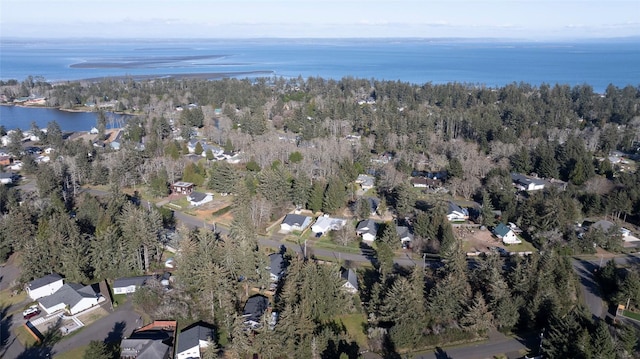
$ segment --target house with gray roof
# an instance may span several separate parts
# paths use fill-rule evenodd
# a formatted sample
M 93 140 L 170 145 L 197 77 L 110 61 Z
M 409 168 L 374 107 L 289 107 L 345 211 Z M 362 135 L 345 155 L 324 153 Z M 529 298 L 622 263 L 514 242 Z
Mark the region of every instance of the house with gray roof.
M 452 201 L 448 201 L 448 211 L 446 216 L 449 221 L 464 221 L 468 219 L 469 215 L 468 210 L 463 208 L 457 204 Z
M 288 233 L 292 231 L 303 231 L 310 225 L 311 221 L 311 217 L 301 215 L 297 214 L 287 214 L 284 218 L 281 224 L 281 231 Z
M 194 191 L 187 196 L 187 198 L 189 202 L 192 206 L 199 206 L 212 201 L 213 199 L 213 194 L 211 193 L 205 193 Z
M 511 173 L 512 182 L 519 190 L 526 191 L 531 191 L 544 189 L 546 183 L 543 179 L 529 177 L 522 174 L 516 173 Z
M 63 286 L 63 278 L 59 274 L 54 273 L 35 279 L 26 285 L 26 291 L 31 299 L 36 300 L 43 297 L 53 294 Z
M 52 294 L 41 298 L 38 301 L 39 305 L 49 314 L 66 309 L 70 314 L 74 315 L 98 304 L 102 301 L 104 301 L 104 297 L 98 295 L 92 286 L 85 286 L 75 283 L 66 283 L 62 287 Z
M 402 246 L 405 247 L 409 246 L 414 237 L 409 227 L 405 226 L 396 226 L 396 232 L 401 241 Z
M 215 339 L 215 330 L 203 324 L 195 324 L 182 330 L 182 331 L 178 336 L 176 348 L 176 359 L 188 359 L 201 358 L 203 349 L 207 347 L 211 341 Z
M 341 268 L 340 272 L 341 278 L 344 282 L 342 286 L 345 290 L 353 294 L 357 293 L 359 289 L 358 284 L 358 279 L 356 273 L 353 269 L 349 269 Z
M 262 317 L 267 310 L 269 306 L 269 300 L 266 296 L 260 295 L 254 295 L 247 300 L 243 309 L 244 324 L 254 329 L 260 327 Z
M 173 321 L 154 321 L 153 323 L 137 329 L 126 339 L 122 340 L 120 346 L 120 359 L 167 359 L 173 356 L 173 349 L 175 333 L 177 322 Z
M 285 268 L 284 256 L 280 253 L 274 253 L 269 255 L 269 267 L 267 268 L 270 272 L 270 280 L 273 282 L 278 282 L 284 272 Z
M 126 294 L 133 293 L 139 288 L 145 284 L 152 276 L 137 276 L 135 277 L 127 277 L 119 278 L 115 280 L 112 288 L 114 294 Z
M 377 223 L 370 219 L 359 222 L 356 228 L 356 234 L 362 237 L 362 240 L 370 244 L 376 239 L 378 227 Z

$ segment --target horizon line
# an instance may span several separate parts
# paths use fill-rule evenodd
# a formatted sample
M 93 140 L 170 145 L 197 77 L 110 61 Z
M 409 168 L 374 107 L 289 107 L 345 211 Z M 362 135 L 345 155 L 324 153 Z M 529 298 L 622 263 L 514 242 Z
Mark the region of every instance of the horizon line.
M 54 41 L 65 40 L 115 40 L 138 41 L 166 41 L 197 40 L 201 41 L 206 40 L 210 41 L 217 40 L 242 41 L 253 40 L 333 40 L 398 40 L 443 41 L 489 41 L 502 42 L 506 41 L 529 42 L 567 42 L 572 41 L 581 42 L 611 40 L 633 40 L 640 39 L 640 34 L 636 35 L 622 36 L 577 37 L 539 38 L 503 37 L 474 37 L 452 36 L 434 36 L 430 37 L 416 36 L 410 36 L 368 37 L 364 36 L 358 37 L 317 37 L 313 36 L 299 37 L 275 36 L 253 37 L 207 37 L 197 36 L 189 37 L 185 36 L 175 37 L 151 37 L 143 36 L 139 37 L 119 36 L 78 36 L 56 37 L 14 36 L 0 36 L 0 43 L 9 40 L 38 40 L 43 41 L 50 40 Z

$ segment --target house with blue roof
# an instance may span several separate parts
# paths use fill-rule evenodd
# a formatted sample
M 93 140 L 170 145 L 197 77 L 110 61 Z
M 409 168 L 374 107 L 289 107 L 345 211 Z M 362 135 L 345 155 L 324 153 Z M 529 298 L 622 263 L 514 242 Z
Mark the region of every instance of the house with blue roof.
M 514 231 L 508 226 L 500 222 L 493 230 L 494 235 L 503 241 L 504 244 L 518 244 L 523 242 L 519 239 L 516 235 Z

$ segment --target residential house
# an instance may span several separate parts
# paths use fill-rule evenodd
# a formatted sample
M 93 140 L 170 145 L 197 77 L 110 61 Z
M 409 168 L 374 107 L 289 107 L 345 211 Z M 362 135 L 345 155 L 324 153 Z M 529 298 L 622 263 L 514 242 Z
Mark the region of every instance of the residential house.
M 422 177 L 412 177 L 411 180 L 411 184 L 412 184 L 414 188 L 437 188 L 442 186 L 442 180 L 436 178 Z
M 34 280 L 27 284 L 26 288 L 25 288 L 28 295 L 32 300 L 37 300 L 40 298 L 53 294 L 63 286 L 63 279 L 59 274 L 53 273 L 40 278 Z
M 317 233 L 323 234 L 331 230 L 340 230 L 346 223 L 346 219 L 336 218 L 332 218 L 327 215 L 319 217 L 316 221 L 311 227 L 312 232 Z
M 528 177 L 522 174 L 516 173 L 511 173 L 512 183 L 513 181 L 514 186 L 520 190 L 527 191 L 531 191 L 544 189 L 545 185 L 545 181 L 541 179 Z
M 614 223 L 610 221 L 604 220 L 600 220 L 590 225 L 589 228 L 598 229 L 605 233 L 609 231 L 612 226 L 613 228 L 614 224 Z
M 427 178 L 423 177 L 412 177 L 411 180 L 411 184 L 412 184 L 414 188 L 426 188 L 428 187 L 427 182 Z
M 406 226 L 396 226 L 396 232 L 401 241 L 402 247 L 405 248 L 409 247 L 411 242 L 412 242 L 414 237 L 410 230 L 410 228 Z
M 450 221 L 465 221 L 469 218 L 469 214 L 467 210 L 461 207 L 455 203 L 451 201 L 448 202 L 448 206 L 447 219 Z
M 281 224 L 281 231 L 285 232 L 298 231 L 302 231 L 308 227 L 311 221 L 311 217 L 301 215 L 297 214 L 287 214 L 283 220 Z
M 187 198 L 189 202 L 192 206 L 199 206 L 212 201 L 213 199 L 213 194 L 211 193 L 205 193 L 194 191 L 187 196 Z
M 172 357 L 177 324 L 177 321 L 155 321 L 150 324 L 137 329 L 126 339 L 122 340 L 120 346 L 121 350 L 120 355 L 120 359 L 167 359 Z
M 360 184 L 361 188 L 366 191 L 373 188 L 375 183 L 375 178 L 372 176 L 364 174 L 359 174 L 355 182 L 356 184 Z
M 377 234 L 378 224 L 370 219 L 359 222 L 356 228 L 356 234 L 360 235 L 363 241 L 370 244 L 374 242 L 376 238 Z
M 176 353 L 175 359 L 188 359 L 201 358 L 203 349 L 205 349 L 215 338 L 215 333 L 214 329 L 204 325 L 197 323 L 184 329 L 183 329 L 177 338 Z
M 17 160 L 8 166 L 6 167 L 10 170 L 15 171 L 19 171 L 21 170 L 23 166 L 23 162 L 19 160 Z
M 112 288 L 113 290 L 113 294 L 125 294 L 134 293 L 137 289 L 141 287 L 152 277 L 150 276 L 138 276 L 136 277 L 127 277 L 119 278 L 115 280 Z
M 368 202 L 370 209 L 371 216 L 376 214 L 378 210 L 380 205 L 380 201 L 378 198 L 370 197 L 365 197 L 365 200 Z
M 98 295 L 91 285 L 85 286 L 75 283 L 66 283 L 59 289 L 52 294 L 38 299 L 39 305 L 49 314 L 51 314 L 58 311 L 65 310 L 74 315 L 99 304 L 99 302 L 104 301 L 104 297 Z
M 13 162 L 12 157 L 8 156 L 0 156 L 0 166 L 7 166 L 11 164 Z
M 203 151 L 201 155 L 201 156 L 206 158 L 208 150 L 209 152 L 210 150 L 214 157 L 218 155 L 224 154 L 224 149 L 218 146 L 208 144 L 204 143 L 205 144 L 201 143 L 202 147 L 203 147 Z
M 123 131 L 121 130 L 116 130 L 115 133 L 110 136 L 111 140 L 109 142 L 110 147 L 114 150 L 120 150 L 123 139 Z
M 178 181 L 171 185 L 171 189 L 173 193 L 178 194 L 188 194 L 192 193 L 194 188 L 194 184 L 189 182 Z
M 278 282 L 285 270 L 285 264 L 283 255 L 280 253 L 274 253 L 269 255 L 269 265 L 267 268 L 270 272 L 270 280 L 273 282 Z
M 264 314 L 267 310 L 269 306 L 269 300 L 266 296 L 260 295 L 254 295 L 247 300 L 243 309 L 244 324 L 248 326 L 253 329 L 260 327 L 261 323 L 261 319 Z
M 0 172 L 0 183 L 3 184 L 7 185 L 8 184 L 12 184 L 14 180 L 15 176 L 15 174 L 14 173 L 10 173 Z
M 356 272 L 352 269 L 341 268 L 340 273 L 341 277 L 344 282 L 342 288 L 349 292 L 354 294 L 358 292 L 359 289 L 358 284 L 358 280 Z
M 493 232 L 498 238 L 502 240 L 504 244 L 518 244 L 522 242 L 516 235 L 514 231 L 508 226 L 502 223 L 500 223 L 494 228 Z
M 195 153 L 195 150 L 199 141 L 194 139 L 192 139 L 188 141 L 187 146 L 188 152 L 192 154 Z M 202 147 L 202 142 L 201 145 Z

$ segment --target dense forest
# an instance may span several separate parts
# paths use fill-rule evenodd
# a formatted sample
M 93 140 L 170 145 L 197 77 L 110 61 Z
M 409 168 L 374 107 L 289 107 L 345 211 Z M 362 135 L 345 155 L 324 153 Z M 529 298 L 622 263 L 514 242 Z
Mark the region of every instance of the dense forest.
M 19 251 L 27 264 L 22 271 L 24 282 L 53 271 L 81 283 L 152 272 L 159 264 L 169 231 L 181 237 L 176 289 L 168 293 L 153 284 L 136 293 L 134 300 L 140 309 L 154 318 L 173 318 L 186 321 L 205 320 L 215 324 L 220 334 L 217 342 L 226 355 L 242 358 L 258 352 L 264 358 L 316 358 L 357 357 L 359 351 L 372 349 L 390 358 L 410 350 L 483 339 L 493 330 L 536 337 L 542 331 L 546 333 L 543 353 L 551 358 L 637 358 L 638 333 L 631 327 L 594 321 L 581 305 L 580 292 L 568 255 L 596 253 L 594 245 L 615 253 L 623 252 L 619 227 L 635 228 L 640 222 L 640 171 L 609 159 L 614 150 L 634 161 L 640 147 L 640 87 L 609 87 L 601 95 L 588 86 L 512 84 L 498 88 L 461 84 L 415 84 L 347 78 L 341 80 L 265 78 L 210 81 L 170 79 L 51 83 L 35 78 L 0 83 L 0 92 L 9 100 L 33 94 L 46 97 L 47 105 L 64 109 L 92 109 L 99 112 L 96 127 L 103 136 L 113 110 L 136 115 L 123 125 L 125 142 L 119 150 L 97 147 L 90 141 L 68 140 L 56 123 L 0 133 L 12 139 L 6 150 L 24 163 L 21 174 L 35 179 L 35 191 L 0 186 L 0 257 Z M 442 265 L 426 269 L 394 267 L 393 258 L 401 243 L 389 221 L 374 245 L 377 260 L 370 266 L 357 268 L 361 289 L 354 297 L 340 289 L 340 264 L 327 264 L 290 253 L 285 254 L 289 267 L 271 303 L 281 316 L 273 331 L 266 325 L 251 334 L 244 330 L 239 312 L 252 287 L 269 287 L 265 252 L 258 245 L 258 236 L 275 220 L 295 208 L 367 219 L 368 203 L 356 194 L 355 179 L 364 172 L 375 175 L 379 210 L 410 224 L 415 236 L 411 251 L 439 255 Z M 468 262 L 445 213 L 447 199 L 473 200 L 481 205 L 479 222 L 490 227 L 500 222 L 515 222 L 539 251 L 527 257 L 488 256 Z M 171 182 L 184 180 L 216 193 L 233 193 L 233 221 L 226 236 L 177 226 L 169 210 L 139 205 L 139 194 L 123 195 L 124 188 L 135 188 L 149 198 L 167 196 Z M 612 303 L 628 297 L 632 307 L 640 307 L 640 281 L 637 268 L 618 268 L 612 263 L 599 277 L 604 296 Z M 444 184 L 449 194 L 424 196 L 410 185 L 409 178 L 417 171 L 447 173 Z M 517 194 L 511 180 L 513 171 L 567 184 L 565 188 Z M 239 153 L 242 160 L 238 165 L 216 160 L 198 142 L 199 161 L 188 160 L 188 142 L 193 139 L 223 147 L 226 153 Z M 38 134 L 40 146 L 52 146 L 58 159 L 38 164 L 20 143 L 26 131 Z M 616 226 L 608 232 L 592 231 L 579 236 L 575 225 L 585 219 L 613 218 Z M 365 317 L 364 342 L 351 337 L 342 319 L 356 314 Z M 84 185 L 109 186 L 110 195 L 97 197 L 82 191 Z M 342 245 L 357 240 L 345 232 L 334 237 Z

